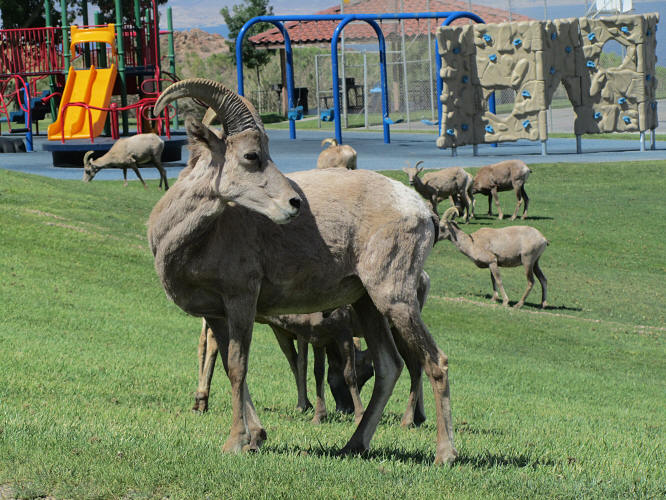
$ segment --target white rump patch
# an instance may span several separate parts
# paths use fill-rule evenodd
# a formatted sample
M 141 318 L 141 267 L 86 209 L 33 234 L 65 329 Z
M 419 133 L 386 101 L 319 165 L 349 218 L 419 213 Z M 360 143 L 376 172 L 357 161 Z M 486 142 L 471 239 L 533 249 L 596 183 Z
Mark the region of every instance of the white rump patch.
M 393 199 L 389 201 L 398 211 L 406 215 L 413 215 L 419 217 L 430 218 L 433 214 L 423 198 L 417 193 L 400 182 L 386 177 L 387 180 L 392 183 L 393 191 Z

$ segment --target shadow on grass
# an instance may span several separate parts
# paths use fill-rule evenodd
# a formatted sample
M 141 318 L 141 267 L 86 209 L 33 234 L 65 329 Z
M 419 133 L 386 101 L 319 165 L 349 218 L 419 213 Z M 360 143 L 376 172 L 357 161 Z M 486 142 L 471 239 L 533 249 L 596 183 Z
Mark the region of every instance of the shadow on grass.
M 320 458 L 337 459 L 369 460 L 384 461 L 388 460 L 421 465 L 433 465 L 434 459 L 434 449 L 425 451 L 408 451 L 385 447 L 377 447 L 363 453 L 348 455 L 342 454 L 340 448 L 321 444 L 315 447 L 304 448 L 266 445 L 262 448 L 262 452 L 308 456 Z M 540 459 L 523 455 L 500 455 L 488 453 L 478 455 L 460 455 L 456 460 L 453 466 L 464 466 L 483 470 L 498 467 L 510 467 L 521 468 L 530 467 L 534 469 L 541 466 L 553 467 L 556 463 L 551 460 Z
M 557 305 L 559 306 L 548 305 L 544 308 L 541 307 L 541 303 L 531 302 L 525 302 L 522 309 L 530 309 L 548 311 L 572 311 L 579 312 L 583 310 L 582 308 L 574 307 L 569 307 L 565 305 Z M 501 306 L 502 302 L 499 300 L 495 302 L 492 302 L 492 294 L 474 294 L 474 296 L 480 298 L 487 299 L 489 305 L 496 305 Z M 511 301 L 510 299 L 508 307 L 514 308 L 513 307 L 518 301 Z

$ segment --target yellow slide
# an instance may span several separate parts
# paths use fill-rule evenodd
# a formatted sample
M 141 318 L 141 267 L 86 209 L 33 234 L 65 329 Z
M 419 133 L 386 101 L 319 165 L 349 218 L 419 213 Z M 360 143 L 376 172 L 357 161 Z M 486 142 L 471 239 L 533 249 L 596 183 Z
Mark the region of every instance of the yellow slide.
M 111 97 L 117 74 L 116 64 L 112 63 L 108 68 L 98 69 L 93 65 L 88 69 L 76 70 L 70 66 L 64 90 L 62 96 L 57 120 L 48 127 L 48 140 L 61 140 L 64 129 L 64 139 L 80 139 L 100 136 L 103 130 L 107 115 L 107 111 L 90 109 L 90 119 L 88 109 L 80 106 L 68 106 L 63 120 L 63 111 L 68 103 L 75 102 L 81 102 L 92 106 L 105 108 L 109 106 Z M 113 55 L 116 56 L 115 41 L 115 31 L 113 23 L 106 26 L 108 27 L 80 29 L 75 26 L 71 26 L 72 40 L 72 55 L 76 43 L 99 42 L 111 44 Z

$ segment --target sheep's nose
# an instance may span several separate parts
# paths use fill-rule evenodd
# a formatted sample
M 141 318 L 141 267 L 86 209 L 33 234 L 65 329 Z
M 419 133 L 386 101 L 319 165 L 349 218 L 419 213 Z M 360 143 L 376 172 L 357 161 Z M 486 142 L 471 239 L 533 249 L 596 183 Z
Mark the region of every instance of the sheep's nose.
M 300 198 L 296 197 L 289 199 L 289 204 L 295 209 L 298 211 L 300 208 L 301 202 Z

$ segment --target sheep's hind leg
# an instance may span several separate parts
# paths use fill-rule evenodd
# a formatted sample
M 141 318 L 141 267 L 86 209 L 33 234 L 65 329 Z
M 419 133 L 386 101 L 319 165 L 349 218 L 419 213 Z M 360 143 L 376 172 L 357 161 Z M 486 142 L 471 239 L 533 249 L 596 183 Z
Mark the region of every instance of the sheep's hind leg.
M 538 259 L 534 265 L 534 271 L 541 285 L 542 291 L 542 296 L 541 307 L 544 308 L 547 306 L 547 280 L 545 276 L 539 266 Z
M 517 216 L 517 214 L 521 204 L 523 203 L 523 199 L 521 195 L 521 188 L 514 188 L 517 200 L 513 215 L 511 216 L 510 220 L 515 220 Z
M 527 216 L 529 200 L 523 184 L 520 189 L 521 191 L 521 196 L 524 201 L 524 207 L 522 217 L 520 218 L 524 220 Z
M 524 293 L 519 302 L 514 305 L 515 308 L 519 308 L 523 306 L 526 299 L 533 287 L 534 283 L 534 274 L 533 269 L 530 262 L 524 265 L 528 284 Z
M 162 188 L 162 184 L 164 181 L 164 189 L 165 191 L 169 189 L 168 181 L 166 172 L 162 165 L 160 160 L 157 158 L 153 158 L 153 163 L 159 172 L 160 174 L 160 183 L 159 181 L 158 189 Z
M 195 397 L 195 401 L 192 411 L 205 412 L 208 410 L 208 403 L 211 383 L 218 351 L 218 347 L 213 332 L 207 325 L 204 319 L 198 348 L 199 368 L 198 388 Z
M 325 379 L 325 347 L 318 346 L 318 347 L 313 346 L 314 356 L 314 371 L 316 387 L 316 402 L 314 414 L 312 421 L 313 424 L 319 424 L 328 417 L 325 403 L 325 389 L 324 385 Z
M 390 396 L 401 371 L 402 363 L 386 321 L 368 295 L 366 294 L 353 305 L 363 329 L 368 346 L 373 358 L 375 373 L 375 381 L 372 396 L 365 412 L 356 430 L 341 452 L 343 454 L 362 453 L 368 450 L 370 441 L 374 434 L 386 404 Z
M 503 214 L 499 200 L 497 188 L 496 187 L 491 190 L 492 197 L 496 205 L 498 212 L 498 220 L 502 220 L 503 218 Z
M 270 325 L 281 349 L 288 361 L 291 370 L 294 377 L 297 389 L 297 404 L 296 408 L 300 411 L 305 411 L 313 407 L 307 396 L 307 392 L 306 379 L 301 383 L 298 366 L 299 362 L 299 354 L 294 347 L 293 339 L 289 333 L 278 327 Z M 305 358 L 305 363 L 307 366 L 307 343 L 305 346 L 306 350 L 304 354 Z
M 364 412 L 364 408 L 360 398 L 360 394 L 357 381 L 355 366 L 355 347 L 353 342 L 353 338 L 350 331 L 349 336 L 345 336 L 345 339 L 337 341 L 337 350 L 343 354 L 344 367 L 343 370 L 343 375 L 347 389 L 350 395 L 352 401 L 356 424 L 360 422 Z M 330 360 L 329 362 L 329 371 L 330 369 Z
M 453 427 L 450 403 L 450 395 L 448 377 L 448 358 L 438 347 L 421 318 L 417 302 L 412 303 L 395 303 L 390 306 L 387 312 L 387 316 L 392 322 L 396 331 L 409 346 L 411 351 L 418 352 L 431 383 L 434 394 L 437 418 L 437 447 L 435 457 L 435 464 L 451 464 L 458 455 L 453 443 Z

